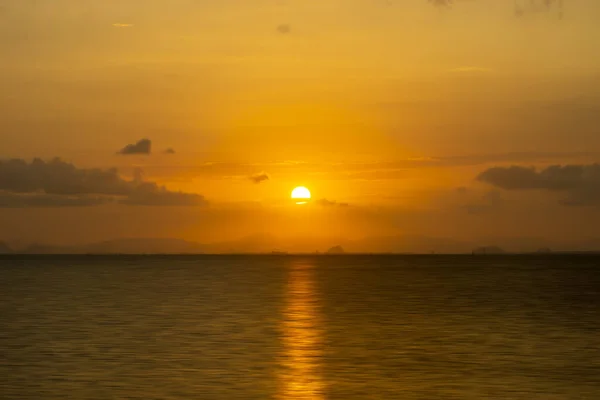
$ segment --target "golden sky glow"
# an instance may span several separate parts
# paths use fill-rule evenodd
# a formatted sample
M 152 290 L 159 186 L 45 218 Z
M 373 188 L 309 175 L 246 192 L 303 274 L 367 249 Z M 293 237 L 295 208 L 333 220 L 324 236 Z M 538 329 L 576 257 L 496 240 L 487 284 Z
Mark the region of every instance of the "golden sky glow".
M 125 200 L 129 208 L 115 204 L 78 208 L 64 204 L 88 204 L 97 200 L 29 199 L 24 209 L 19 187 L 0 187 L 0 194 L 9 196 L 0 202 L 0 221 L 3 226 L 23 226 L 21 233 L 0 227 L 0 241 L 70 241 L 144 235 L 180 237 L 192 240 L 231 239 L 256 233 L 258 219 L 262 230 L 272 233 L 318 232 L 332 236 L 415 234 L 471 239 L 487 235 L 567 236 L 570 221 L 580 219 L 586 225 L 576 232 L 582 239 L 594 234 L 593 221 L 600 221 L 593 183 L 580 191 L 508 189 L 502 178 L 477 179 L 487 168 L 512 166 L 590 165 L 599 160 L 600 140 L 597 117 L 600 112 L 600 23 L 600 3 L 594 0 L 566 0 L 562 20 L 556 11 L 516 13 L 513 2 L 485 0 L 457 1 L 451 9 L 433 6 L 429 1 L 299 0 L 273 1 L 209 0 L 108 0 L 27 0 L 2 3 L 0 10 L 0 87 L 0 157 L 26 160 L 60 157 L 77 168 L 117 168 L 126 181 L 137 175 L 173 193 L 180 191 L 203 196 L 203 210 L 132 207 L 140 198 Z M 73 228 L 29 230 L 38 215 L 53 221 L 63 214 L 79 216 Z M 312 207 L 289 207 L 289 189 L 302 181 L 313 191 Z M 192 198 L 152 190 L 152 206 L 196 201 Z M 151 154 L 116 154 L 146 137 L 152 144 Z M 105 213 L 125 222 L 119 230 L 102 221 Z M 519 215 L 531 219 L 524 233 Z M 49 202 L 60 207 L 32 206 Z M 239 223 L 228 226 L 233 214 Z M 592 202 L 592 207 L 573 206 Z M 542 218 L 549 211 L 555 218 Z

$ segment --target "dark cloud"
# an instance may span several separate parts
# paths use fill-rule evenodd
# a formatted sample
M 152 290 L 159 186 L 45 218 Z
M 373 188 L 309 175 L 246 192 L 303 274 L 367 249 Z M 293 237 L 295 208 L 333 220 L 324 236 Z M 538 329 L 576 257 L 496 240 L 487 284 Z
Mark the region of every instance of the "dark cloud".
M 496 167 L 488 169 L 481 173 L 477 179 L 503 189 L 510 190 L 542 189 L 554 191 L 564 191 L 586 186 L 599 184 L 600 165 L 596 164 L 590 165 L 553 165 L 539 171 L 532 167 L 513 166 L 509 167 Z
M 484 171 L 477 178 L 478 180 L 506 190 L 543 190 L 564 193 L 568 196 L 560 202 L 567 205 L 600 205 L 600 164 L 591 164 L 587 165 L 553 165 L 539 171 L 532 167 L 513 166 L 509 167 L 495 167 Z
M 143 154 L 151 154 L 151 148 L 152 142 L 148 139 L 142 139 L 134 144 L 129 144 L 119 151 L 118 154 L 126 155 Z
M 0 190 L 18 193 L 25 193 L 42 192 L 47 194 L 64 195 L 80 195 L 93 194 L 116 195 L 127 195 L 131 189 L 131 183 L 124 180 L 120 177 L 116 169 L 80 169 L 57 158 L 47 162 L 40 159 L 35 159 L 30 163 L 20 159 L 14 159 L 6 161 L 0 161 Z
M 82 169 L 56 158 L 48 162 L 36 158 L 30 163 L 20 159 L 0 161 L 0 207 L 47 207 L 90 206 L 115 201 L 125 204 L 136 205 L 163 205 L 174 206 L 205 205 L 206 201 L 203 196 L 196 194 L 170 191 L 164 187 L 152 182 L 143 182 L 143 172 L 136 168 L 134 180 L 130 181 L 124 180 L 119 174 L 117 169 Z
M 174 154 L 176 153 L 174 149 L 172 148 L 168 148 L 162 153 L 167 154 Z
M 277 26 L 277 32 L 281 34 L 287 34 L 291 33 L 291 26 L 288 24 L 281 24 Z
M 253 183 L 258 184 L 259 184 L 264 181 L 270 180 L 270 176 L 265 172 L 259 172 L 261 173 L 254 174 L 249 177 L 249 178 Z
M 325 198 L 323 198 L 316 201 L 316 204 L 326 207 L 347 207 L 350 205 L 347 203 L 340 203 L 336 201 L 331 201 Z
M 41 193 L 31 194 L 0 192 L 0 208 L 26 208 L 30 207 L 43 208 L 70 207 L 77 207 L 94 206 L 108 203 L 112 201 L 112 197 L 94 196 L 65 196 Z

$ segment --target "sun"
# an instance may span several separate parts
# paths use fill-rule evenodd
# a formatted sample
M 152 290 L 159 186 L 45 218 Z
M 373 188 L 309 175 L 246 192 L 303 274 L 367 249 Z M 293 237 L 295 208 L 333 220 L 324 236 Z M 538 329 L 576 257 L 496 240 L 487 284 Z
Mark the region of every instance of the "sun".
M 295 200 L 296 200 L 296 204 L 306 204 L 311 197 L 311 193 L 310 192 L 306 187 L 300 186 L 294 189 L 291 194 L 291 198 Z

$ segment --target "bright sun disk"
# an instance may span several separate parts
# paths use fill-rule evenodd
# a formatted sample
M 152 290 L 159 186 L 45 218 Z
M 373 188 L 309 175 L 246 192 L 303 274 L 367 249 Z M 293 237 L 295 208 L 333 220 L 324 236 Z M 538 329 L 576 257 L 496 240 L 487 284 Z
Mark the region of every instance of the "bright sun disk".
M 297 200 L 295 204 L 306 204 L 309 199 L 311 198 L 311 194 L 310 192 L 306 187 L 300 186 L 301 187 L 297 187 L 292 191 L 291 195 L 291 198 Z

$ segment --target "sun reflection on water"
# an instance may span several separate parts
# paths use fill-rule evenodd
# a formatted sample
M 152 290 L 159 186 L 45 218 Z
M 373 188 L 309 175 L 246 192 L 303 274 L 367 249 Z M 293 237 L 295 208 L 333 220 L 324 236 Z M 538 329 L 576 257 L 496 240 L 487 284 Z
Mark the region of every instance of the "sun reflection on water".
M 322 356 L 322 332 L 318 307 L 319 297 L 314 285 L 314 265 L 307 262 L 294 262 L 290 268 L 288 279 L 286 307 L 284 311 L 283 330 L 284 355 L 283 360 L 283 371 L 280 378 L 282 388 L 279 399 L 302 399 L 319 400 L 324 399 L 323 391 L 324 387 L 322 378 L 318 367 Z

